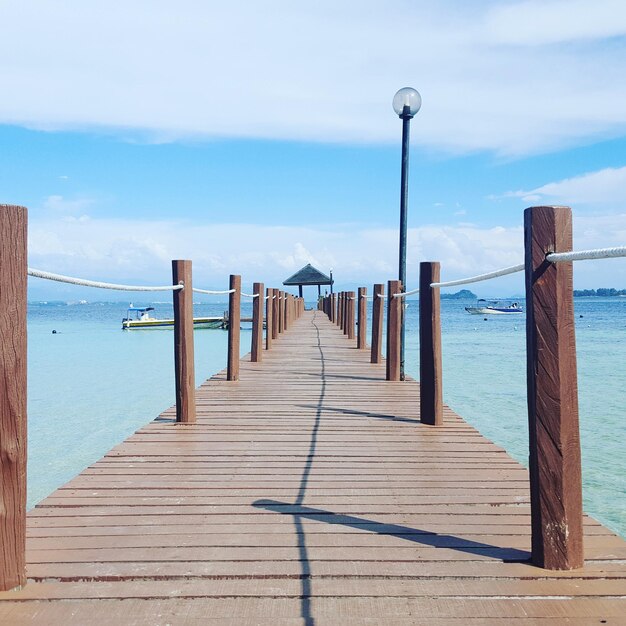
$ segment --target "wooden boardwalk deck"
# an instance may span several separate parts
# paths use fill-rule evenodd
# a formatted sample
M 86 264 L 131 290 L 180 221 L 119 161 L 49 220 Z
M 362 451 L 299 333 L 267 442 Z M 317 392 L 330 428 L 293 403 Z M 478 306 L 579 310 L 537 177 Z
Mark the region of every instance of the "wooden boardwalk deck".
M 258 363 L 242 362 L 240 382 L 227 382 L 223 371 L 202 385 L 197 397 L 198 425 L 175 425 L 170 409 L 38 505 L 28 516 L 27 562 L 28 584 L 22 591 L 0 593 L 0 623 L 5 624 L 345 624 L 462 624 L 502 622 L 556 624 L 626 623 L 626 543 L 592 519 L 585 518 L 587 563 L 583 571 L 551 572 L 528 565 L 530 537 L 527 471 L 446 407 L 444 427 L 430 427 L 419 424 L 419 384 L 385 382 L 384 366 L 376 365 L 319 312 L 306 312 Z

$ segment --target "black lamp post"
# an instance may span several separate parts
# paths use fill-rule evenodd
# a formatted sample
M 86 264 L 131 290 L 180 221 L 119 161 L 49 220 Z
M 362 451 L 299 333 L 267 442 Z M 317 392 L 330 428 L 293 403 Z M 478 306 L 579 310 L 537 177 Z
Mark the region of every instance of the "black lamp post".
M 331 296 L 333 293 L 333 271 L 331 267 L 330 269 L 330 290 Z
M 413 88 L 405 87 L 396 92 L 392 102 L 394 110 L 403 121 L 402 132 L 401 184 L 400 207 L 400 230 L 399 253 L 399 277 L 404 291 L 407 287 L 406 278 L 406 258 L 408 186 L 409 141 L 410 129 L 410 121 L 421 108 L 421 95 Z M 405 316 L 403 305 L 402 310 L 400 368 L 400 379 L 405 381 Z

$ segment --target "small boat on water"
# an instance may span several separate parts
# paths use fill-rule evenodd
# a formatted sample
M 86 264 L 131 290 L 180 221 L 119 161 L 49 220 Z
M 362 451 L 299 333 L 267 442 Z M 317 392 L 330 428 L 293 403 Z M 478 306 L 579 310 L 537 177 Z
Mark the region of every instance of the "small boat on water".
M 174 325 L 174 319 L 158 319 L 151 316 L 150 312 L 154 311 L 154 307 L 136 307 L 131 304 L 127 311 L 127 316 L 122 321 L 122 329 L 172 328 Z M 220 317 L 202 317 L 194 318 L 194 328 L 226 328 L 228 323 L 227 316 Z
M 465 307 L 465 309 L 468 313 L 476 315 L 495 314 L 495 315 L 520 313 L 524 312 L 518 302 L 490 301 L 483 299 L 479 299 L 474 307 Z

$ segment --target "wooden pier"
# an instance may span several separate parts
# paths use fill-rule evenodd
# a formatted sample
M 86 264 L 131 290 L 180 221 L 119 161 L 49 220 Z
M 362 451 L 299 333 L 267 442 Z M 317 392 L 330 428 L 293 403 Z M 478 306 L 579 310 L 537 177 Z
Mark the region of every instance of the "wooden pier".
M 196 390 L 196 424 L 175 423 L 176 411 L 171 408 L 39 504 L 27 515 L 27 583 L 21 590 L 0 593 L 0 624 L 17 624 L 279 624 L 479 624 L 511 621 L 515 624 L 618 624 L 626 614 L 626 542 L 592 519 L 584 517 L 585 568 L 551 572 L 530 564 L 531 532 L 528 471 L 444 405 L 442 426 L 420 423 L 420 392 L 418 383 L 386 381 L 386 363 L 371 363 L 371 355 L 319 311 L 306 311 L 278 336 L 261 362 L 240 361 L 239 380 L 229 381 L 224 370 Z

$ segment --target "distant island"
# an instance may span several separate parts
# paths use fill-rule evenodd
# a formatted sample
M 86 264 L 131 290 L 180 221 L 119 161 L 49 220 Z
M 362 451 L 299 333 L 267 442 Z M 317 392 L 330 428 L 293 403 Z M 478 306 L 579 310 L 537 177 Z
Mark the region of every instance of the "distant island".
M 626 296 L 626 289 L 618 290 L 614 288 L 601 288 L 597 289 L 574 290 L 573 293 L 574 297 L 605 297 L 622 296 Z
M 451 300 L 470 299 L 476 300 L 477 296 L 469 290 L 464 289 L 455 293 L 449 294 L 448 293 L 439 295 L 441 299 Z

